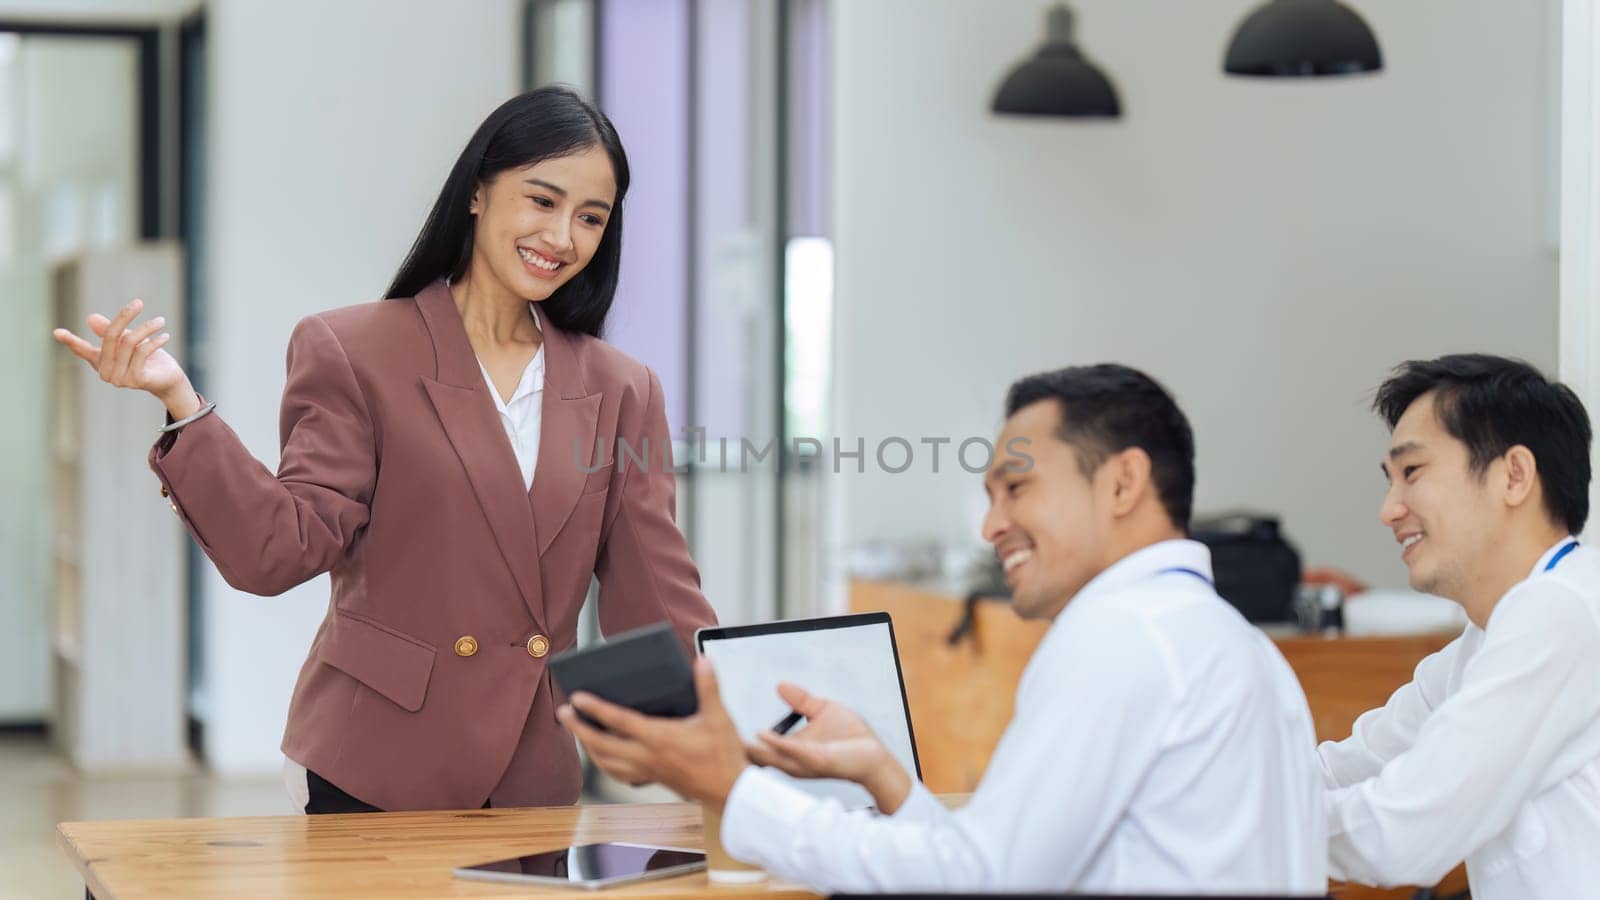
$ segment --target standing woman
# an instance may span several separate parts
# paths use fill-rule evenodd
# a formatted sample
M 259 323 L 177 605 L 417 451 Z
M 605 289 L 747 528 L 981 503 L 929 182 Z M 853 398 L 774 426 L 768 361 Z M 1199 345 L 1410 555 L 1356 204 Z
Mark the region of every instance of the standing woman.
M 149 391 L 164 402 L 170 419 L 149 457 L 164 497 L 230 586 L 272 596 L 331 571 L 332 599 L 295 686 L 282 747 L 290 790 L 308 813 L 572 804 L 580 797 L 580 766 L 572 738 L 557 722 L 547 658 L 575 644 L 578 616 L 593 573 L 600 580 L 599 620 L 606 634 L 668 619 L 684 642 L 715 619 L 674 516 L 674 481 L 662 388 L 652 370 L 599 339 L 617 285 L 628 163 L 610 120 L 570 89 L 542 88 L 511 99 L 491 114 L 465 146 L 386 298 L 301 319 L 289 340 L 287 381 L 280 414 L 281 462 L 276 476 L 255 459 L 166 351 L 161 317 L 133 327 L 142 305 L 136 299 L 111 319 L 90 317 L 99 346 L 60 328 L 53 335 L 113 385 Z M 645 463 L 614 449 L 649 447 Z

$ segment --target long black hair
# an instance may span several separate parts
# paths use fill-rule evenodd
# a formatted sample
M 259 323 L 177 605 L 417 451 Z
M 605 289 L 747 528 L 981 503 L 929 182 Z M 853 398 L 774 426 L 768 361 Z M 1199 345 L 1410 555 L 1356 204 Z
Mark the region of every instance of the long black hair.
M 386 292 L 385 298 L 410 298 L 441 277 L 459 278 L 465 273 L 473 252 L 475 219 L 468 210 L 474 188 L 493 179 L 498 173 L 601 146 L 612 162 L 617 189 L 609 219 L 594 257 L 582 271 L 555 291 L 540 307 L 551 323 L 566 331 L 600 336 L 615 293 L 620 266 L 623 202 L 629 183 L 629 169 L 622 143 L 609 119 L 581 95 L 563 86 L 544 86 L 503 102 L 476 130 L 452 168 L 421 231 Z

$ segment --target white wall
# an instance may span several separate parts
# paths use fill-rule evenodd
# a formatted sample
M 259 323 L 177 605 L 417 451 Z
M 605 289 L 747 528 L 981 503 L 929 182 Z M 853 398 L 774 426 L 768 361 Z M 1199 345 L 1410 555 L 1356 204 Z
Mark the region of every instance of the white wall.
M 1563 11 L 1561 162 L 1562 229 L 1560 354 L 1561 378 L 1574 388 L 1594 415 L 1600 408 L 1600 307 L 1600 189 L 1597 172 L 1600 168 L 1600 16 L 1596 16 L 1596 0 L 1564 0 Z M 1600 484 L 1591 479 L 1589 494 L 1591 514 L 1600 506 Z M 1591 448 L 1592 467 L 1600 471 L 1600 456 Z
M 174 22 L 199 10 L 205 0 L 0 0 L 0 13 L 7 21 L 41 23 L 50 25 L 73 24 L 104 25 L 130 24 L 144 27 L 156 22 Z
M 1376 524 L 1383 429 L 1366 408 L 1371 390 L 1399 360 L 1467 349 L 1509 353 L 1553 369 L 1557 354 L 1555 218 L 1551 205 L 1555 33 L 1550 4 L 1452 0 L 1357 4 L 1379 35 L 1388 68 L 1376 77 L 1321 81 L 1243 82 L 1219 74 L 1225 43 L 1247 4 L 1229 0 L 1078 0 L 1081 44 L 1117 81 L 1127 116 L 1115 124 L 999 121 L 986 111 L 1000 77 L 1041 39 L 1043 2 L 975 4 L 962 0 L 834 3 L 837 427 L 845 437 L 994 434 L 1008 382 L 1026 371 L 1116 360 L 1143 368 L 1172 388 L 1197 429 L 1200 511 L 1239 506 L 1278 510 L 1309 564 L 1333 564 L 1383 585 L 1404 582 L 1391 538 Z M 974 542 L 983 503 L 978 480 L 948 463 L 930 475 L 925 454 L 908 473 L 846 478 L 845 539 L 920 536 Z
M 277 466 L 277 409 L 284 381 L 284 349 L 293 323 L 311 312 L 379 297 L 418 230 L 453 160 L 484 115 L 517 90 L 519 4 L 511 0 L 480 0 L 468 6 L 446 0 L 347 0 L 335 4 L 309 0 L 214 0 L 209 4 L 211 204 L 208 382 L 200 386 L 261 460 Z M 329 598 L 325 576 L 271 600 L 234 592 L 206 565 L 204 644 L 208 677 L 206 755 L 219 770 L 233 771 L 274 768 L 292 684 Z

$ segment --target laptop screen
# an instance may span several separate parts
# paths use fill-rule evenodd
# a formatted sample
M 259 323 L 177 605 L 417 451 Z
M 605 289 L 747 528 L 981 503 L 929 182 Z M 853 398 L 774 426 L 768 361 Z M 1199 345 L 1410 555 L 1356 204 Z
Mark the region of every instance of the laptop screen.
M 907 771 L 920 778 L 913 734 L 889 617 L 884 612 L 738 627 L 702 629 L 697 636 L 700 649 L 715 665 L 723 701 L 742 737 L 753 742 L 757 733 L 771 728 L 791 711 L 776 692 L 779 682 L 790 681 L 817 695 L 843 703 L 863 718 Z M 870 794 L 855 784 L 836 780 L 798 780 L 779 774 L 812 794 L 837 798 L 847 809 L 871 806 Z M 789 733 L 793 734 L 805 727 L 803 722 Z

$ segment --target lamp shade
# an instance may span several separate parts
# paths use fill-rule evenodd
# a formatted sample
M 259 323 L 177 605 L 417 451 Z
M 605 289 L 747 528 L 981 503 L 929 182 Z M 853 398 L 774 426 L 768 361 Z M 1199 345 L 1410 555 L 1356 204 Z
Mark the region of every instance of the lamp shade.
M 991 109 L 996 113 L 1010 115 L 1076 117 L 1119 117 L 1121 112 L 1118 95 L 1108 78 L 1080 52 L 1073 38 L 1073 15 L 1064 5 L 1055 5 L 1047 15 L 1046 42 L 1035 54 L 1018 65 L 1008 73 L 994 97 Z
M 1224 69 L 1229 74 L 1248 76 L 1299 77 L 1348 74 L 1376 71 L 1382 68 L 1381 53 L 1374 33 L 1358 13 L 1336 0 L 1270 0 L 1251 12 L 1236 30 L 1226 54 Z

